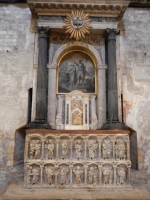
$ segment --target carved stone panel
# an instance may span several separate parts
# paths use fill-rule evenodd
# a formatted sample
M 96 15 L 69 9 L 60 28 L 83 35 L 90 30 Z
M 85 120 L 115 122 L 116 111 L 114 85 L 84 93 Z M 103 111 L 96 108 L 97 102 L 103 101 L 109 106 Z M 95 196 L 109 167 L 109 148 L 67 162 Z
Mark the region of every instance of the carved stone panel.
M 130 152 L 129 145 L 129 136 L 126 134 L 121 135 L 109 134 L 111 135 L 94 133 L 96 134 L 72 133 L 75 131 L 71 131 L 71 133 L 61 133 L 53 134 L 48 132 L 44 134 L 37 133 L 27 134 L 26 138 L 25 155 L 25 164 L 24 187 L 29 188 L 87 188 L 86 187 L 95 189 L 106 188 L 131 188 L 130 181 L 130 171 L 131 163 L 129 157 Z

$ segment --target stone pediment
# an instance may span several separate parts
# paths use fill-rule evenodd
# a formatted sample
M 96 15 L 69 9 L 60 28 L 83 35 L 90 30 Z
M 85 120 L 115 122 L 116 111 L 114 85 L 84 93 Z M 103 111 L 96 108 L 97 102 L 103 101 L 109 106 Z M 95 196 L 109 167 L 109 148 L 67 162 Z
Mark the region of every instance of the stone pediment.
M 66 16 L 66 14 L 71 12 L 73 10 L 84 10 L 85 13 L 89 13 L 90 18 L 91 17 L 96 17 L 94 16 L 101 17 L 114 17 L 118 19 L 119 20 L 121 19 L 128 6 L 130 2 L 131 1 L 125 0 L 108 0 L 110 1 L 104 0 L 96 0 L 98 1 L 90 0 L 86 1 L 68 0 L 59 1 L 47 0 L 27 0 L 29 6 L 34 17 L 35 16 Z

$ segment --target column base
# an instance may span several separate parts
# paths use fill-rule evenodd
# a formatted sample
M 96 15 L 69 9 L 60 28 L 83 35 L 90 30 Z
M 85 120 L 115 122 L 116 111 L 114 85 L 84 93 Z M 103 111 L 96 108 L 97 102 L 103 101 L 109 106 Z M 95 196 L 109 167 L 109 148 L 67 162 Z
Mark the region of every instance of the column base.
M 34 121 L 29 123 L 28 126 L 29 129 L 51 129 L 51 127 L 49 123 L 45 120 L 36 120 Z
M 104 130 L 117 130 L 115 129 L 122 130 L 128 130 L 129 128 L 129 127 L 125 125 L 125 124 L 118 121 L 110 121 L 108 120 L 107 122 L 102 125 L 101 129 Z

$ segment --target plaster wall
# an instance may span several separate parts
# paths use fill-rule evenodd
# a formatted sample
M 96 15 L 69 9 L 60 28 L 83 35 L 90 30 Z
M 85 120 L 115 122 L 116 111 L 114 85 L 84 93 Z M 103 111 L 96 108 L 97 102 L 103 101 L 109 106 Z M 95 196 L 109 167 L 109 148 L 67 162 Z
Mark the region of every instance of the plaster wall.
M 121 32 L 120 41 L 120 58 L 122 78 L 122 90 L 124 101 L 124 118 L 126 125 L 130 127 L 133 130 L 132 133 L 137 135 L 131 135 L 131 143 L 133 144 L 131 150 L 131 157 L 137 156 L 137 162 L 138 166 L 139 174 L 135 173 L 135 177 L 145 181 L 150 178 L 150 123 L 150 33 L 150 28 L 149 24 L 150 14 L 150 10 L 146 9 L 128 9 L 125 14 L 123 19 L 124 27 L 121 27 L 125 30 Z M 136 144 L 136 137 L 137 139 L 137 153 L 135 150 Z
M 17 160 L 22 161 L 24 148 L 24 134 L 17 129 L 27 124 L 28 104 L 28 89 L 32 88 L 33 76 L 33 63 L 34 41 L 34 34 L 29 32 L 30 28 L 31 14 L 27 4 L 16 4 L 12 5 L 4 4 L 0 4 L 0 188 L 6 185 L 17 177 L 22 176 L 22 172 L 17 168 L 11 166 L 17 164 Z

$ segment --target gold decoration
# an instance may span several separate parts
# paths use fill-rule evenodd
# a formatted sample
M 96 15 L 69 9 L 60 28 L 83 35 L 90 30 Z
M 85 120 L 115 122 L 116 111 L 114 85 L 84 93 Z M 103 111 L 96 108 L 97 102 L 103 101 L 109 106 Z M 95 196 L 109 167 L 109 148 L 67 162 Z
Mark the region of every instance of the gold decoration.
M 90 26 L 89 27 L 90 21 L 88 12 L 87 14 L 82 11 L 75 10 L 77 11 L 73 11 L 69 14 L 67 14 L 67 18 L 65 20 L 66 25 L 65 23 L 66 29 L 67 27 L 66 33 L 70 33 L 72 35 L 69 37 L 77 39 L 78 40 L 83 37 L 84 38 L 86 33 L 91 33 L 88 30 Z

